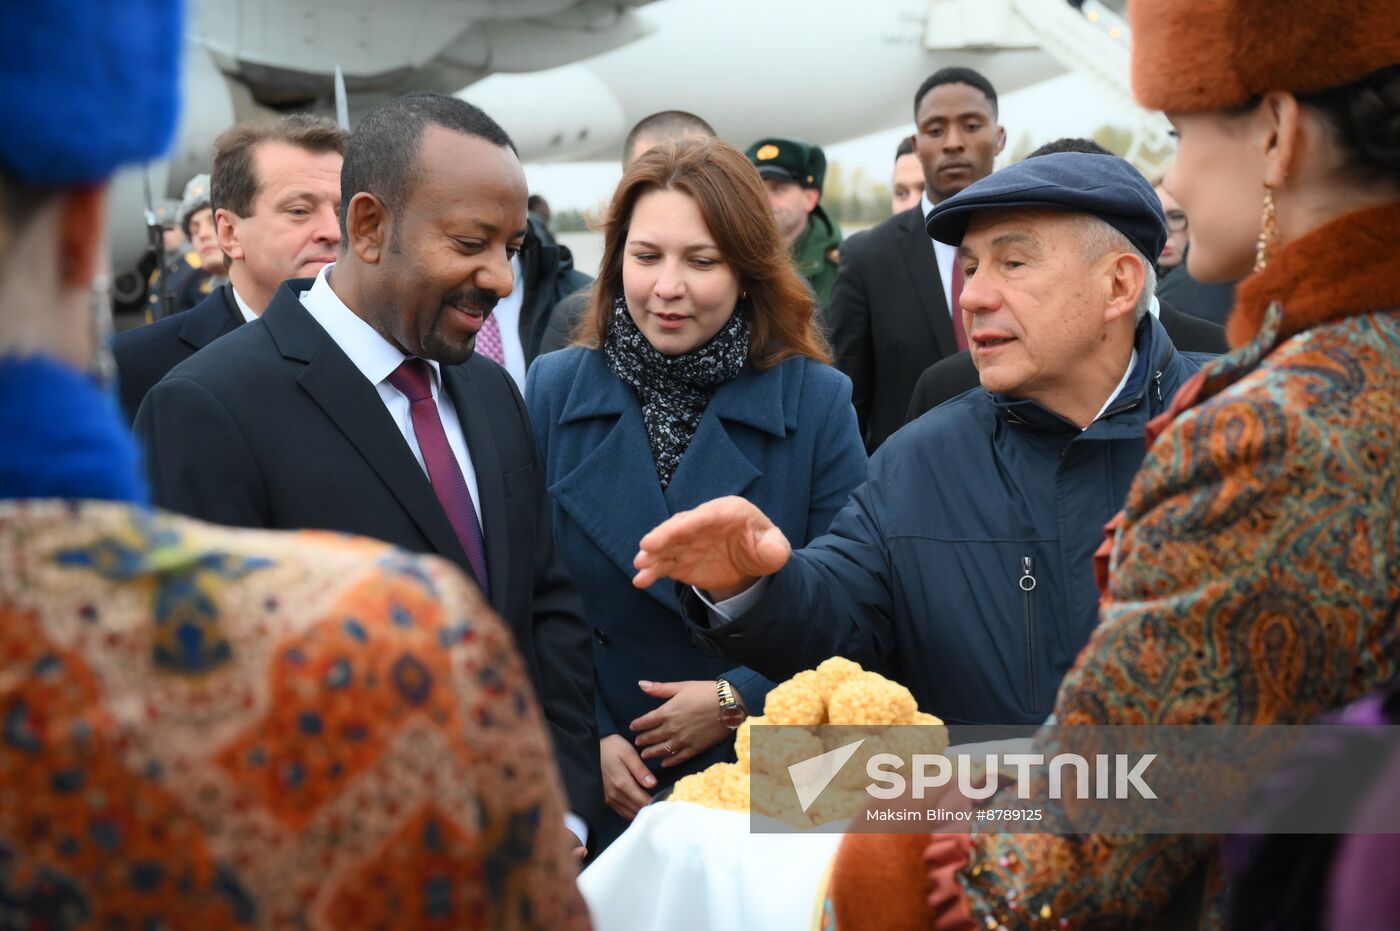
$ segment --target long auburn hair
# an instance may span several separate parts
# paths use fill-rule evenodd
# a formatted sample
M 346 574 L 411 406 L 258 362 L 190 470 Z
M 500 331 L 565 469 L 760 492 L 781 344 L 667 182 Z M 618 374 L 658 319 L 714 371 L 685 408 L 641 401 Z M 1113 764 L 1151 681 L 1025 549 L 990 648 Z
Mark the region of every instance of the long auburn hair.
M 769 368 L 791 357 L 805 357 L 829 364 L 830 350 L 818 323 L 813 295 L 798 273 L 777 229 L 768 199 L 756 169 L 738 149 L 717 139 L 685 139 L 652 148 L 631 163 L 619 184 L 601 226 L 605 239 L 600 275 L 593 285 L 590 308 L 574 332 L 575 342 L 599 347 L 611 324 L 616 296 L 623 293 L 623 261 L 630 223 L 636 203 L 643 194 L 655 190 L 677 190 L 693 199 L 725 262 L 734 270 L 752 308 L 749 361 L 758 369 Z

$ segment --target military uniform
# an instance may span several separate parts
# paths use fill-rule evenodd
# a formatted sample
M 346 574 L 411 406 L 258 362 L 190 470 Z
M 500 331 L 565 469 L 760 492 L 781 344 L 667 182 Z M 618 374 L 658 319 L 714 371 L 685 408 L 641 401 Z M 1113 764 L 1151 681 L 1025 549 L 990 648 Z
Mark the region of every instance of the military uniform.
M 842 238 L 839 226 L 828 217 L 819 202 L 809 215 L 807 228 L 792 245 L 791 253 L 799 272 L 809 283 L 820 307 L 827 307 L 838 270 L 839 248 Z M 761 139 L 751 145 L 745 153 L 763 177 L 790 181 L 810 189 L 822 190 L 827 164 L 822 148 L 796 140 L 775 137 Z
M 829 219 L 819 204 L 810 215 L 807 228 L 792 246 L 792 255 L 799 271 L 809 282 L 816 296 L 818 305 L 824 308 L 828 305 L 832 289 L 837 276 L 839 259 L 839 248 L 842 238 L 840 228 Z
M 167 254 L 166 262 L 152 271 L 148 279 L 148 303 L 146 317 L 148 323 L 163 317 L 165 313 L 161 305 L 163 296 L 161 279 L 163 275 L 169 275 L 169 292 L 172 298 L 171 314 L 191 308 L 211 292 L 215 283 L 214 279 L 202 269 L 199 254 L 185 245 L 180 250 Z

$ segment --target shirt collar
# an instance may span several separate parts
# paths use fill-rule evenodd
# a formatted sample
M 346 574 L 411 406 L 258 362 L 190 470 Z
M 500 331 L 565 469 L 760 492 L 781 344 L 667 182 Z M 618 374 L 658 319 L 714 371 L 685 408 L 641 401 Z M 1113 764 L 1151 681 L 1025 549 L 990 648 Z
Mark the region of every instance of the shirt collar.
M 230 282 L 229 287 L 234 297 L 235 302 L 246 323 L 250 323 L 258 319 L 259 315 L 255 312 L 251 308 L 238 292 L 235 286 Z
M 330 285 L 329 276 L 335 265 L 331 264 L 322 268 L 310 290 L 300 295 L 303 306 L 321 326 L 367 380 L 376 386 L 386 380 L 408 357 L 347 306 L 343 302 Z M 438 391 L 441 379 L 439 362 L 426 360 L 431 368 L 434 394 Z
M 927 192 L 924 192 L 921 196 L 920 205 L 924 219 L 927 221 L 929 215 L 935 206 L 928 197 Z
M 1118 385 L 1091 422 L 1098 421 L 1123 392 L 1137 366 L 1138 354 L 1136 347 L 1134 347 L 1127 367 Z

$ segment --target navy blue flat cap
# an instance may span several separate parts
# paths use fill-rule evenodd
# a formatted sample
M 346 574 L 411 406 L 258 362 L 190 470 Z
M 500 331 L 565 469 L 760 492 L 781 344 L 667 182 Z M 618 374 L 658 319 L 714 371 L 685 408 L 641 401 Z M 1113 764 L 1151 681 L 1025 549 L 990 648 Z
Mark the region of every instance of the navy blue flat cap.
M 1159 197 L 1143 175 L 1125 159 L 1110 155 L 1064 152 L 1026 159 L 987 176 L 937 205 L 928 216 L 927 231 L 932 238 L 951 245 L 960 245 L 972 215 L 980 210 L 1018 208 L 1055 208 L 1094 215 L 1120 231 L 1150 261 L 1155 261 L 1165 244 L 1168 234 Z

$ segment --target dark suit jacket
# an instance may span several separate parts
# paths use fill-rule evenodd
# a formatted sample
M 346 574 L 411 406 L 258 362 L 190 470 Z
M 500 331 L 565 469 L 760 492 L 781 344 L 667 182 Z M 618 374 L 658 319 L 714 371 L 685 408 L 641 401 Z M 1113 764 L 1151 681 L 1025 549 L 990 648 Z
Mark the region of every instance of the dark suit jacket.
M 118 370 L 120 394 L 123 410 L 129 422 L 134 422 L 138 410 L 148 391 L 174 367 L 216 339 L 235 330 L 245 322 L 238 308 L 230 285 L 225 283 L 190 310 L 175 314 L 150 324 L 118 334 L 113 341 L 113 351 Z
M 588 311 L 592 297 L 591 287 L 585 287 L 563 298 L 555 307 L 542 337 L 538 354 L 543 355 L 567 347 L 570 343 L 574 329 L 582 318 Z
M 540 354 L 552 350 L 541 347 L 555 325 L 553 319 L 558 309 L 577 292 L 591 284 L 592 277 L 574 268 L 571 250 L 557 242 L 540 221 L 530 217 L 528 232 L 520 253 L 524 286 L 523 299 L 518 332 L 527 366 Z
M 839 271 L 825 319 L 830 333 L 837 366 L 852 379 L 853 399 L 866 448 L 872 453 L 888 436 L 903 425 L 910 398 L 920 374 L 934 362 L 957 351 L 956 339 L 932 243 L 925 229 L 921 207 L 917 205 L 852 238 L 842 246 Z
M 962 351 L 932 365 L 921 375 L 909 404 L 906 422 L 912 422 L 924 413 L 957 396 L 980 385 L 979 375 L 968 351 Z M 1177 350 L 1189 353 L 1221 354 L 1228 350 L 1223 327 L 1184 313 L 1164 302 L 1159 297 L 1160 307 L 1159 320 Z
M 180 364 L 147 395 L 135 425 L 147 449 L 155 500 L 164 507 L 217 523 L 262 528 L 337 530 L 379 538 L 414 552 L 444 555 L 471 574 L 470 563 L 425 475 L 373 386 L 303 307 L 298 297 L 312 282 L 311 278 L 285 282 L 262 317 Z M 523 401 L 508 373 L 493 362 L 477 354 L 460 366 L 443 366 L 443 383 L 459 417 L 477 477 L 492 605 L 511 627 L 551 727 L 558 759 L 574 811 L 595 824 L 602 804 L 590 642 L 576 591 L 554 548 L 549 505 Z
M 1235 284 L 1231 282 L 1221 283 L 1201 283 L 1190 276 L 1185 260 L 1160 279 L 1157 294 L 1160 301 L 1169 301 L 1187 314 L 1223 326 L 1234 304 Z

